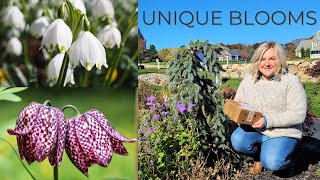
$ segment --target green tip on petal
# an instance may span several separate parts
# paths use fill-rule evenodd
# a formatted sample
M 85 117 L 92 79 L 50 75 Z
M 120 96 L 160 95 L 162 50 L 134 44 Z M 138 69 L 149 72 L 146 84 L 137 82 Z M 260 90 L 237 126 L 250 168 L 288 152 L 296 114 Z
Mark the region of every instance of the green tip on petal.
M 97 66 L 98 69 L 101 69 L 101 65 L 102 67 L 101 63 L 98 63 Z
M 86 69 L 90 69 L 91 65 L 90 62 L 86 62 Z
M 50 44 L 50 50 L 54 49 L 53 48 L 53 44 Z
M 61 52 L 65 52 L 66 51 L 66 47 L 65 46 L 61 46 Z

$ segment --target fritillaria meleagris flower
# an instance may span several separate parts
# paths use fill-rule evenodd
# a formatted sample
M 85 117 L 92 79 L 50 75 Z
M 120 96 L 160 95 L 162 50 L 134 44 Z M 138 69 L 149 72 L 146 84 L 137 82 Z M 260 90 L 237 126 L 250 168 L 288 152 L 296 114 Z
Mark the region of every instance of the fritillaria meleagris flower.
M 67 127 L 67 124 L 62 111 L 60 109 L 32 102 L 32 103 L 22 110 L 19 115 L 17 120 L 15 130 L 8 129 L 8 133 L 11 135 L 16 135 L 17 139 L 18 147 L 21 159 L 25 158 L 29 165 L 30 164 L 35 161 L 41 162 L 48 156 L 49 161 L 52 166 L 60 166 L 62 159 L 63 152 L 65 144 L 65 140 Z
M 95 163 L 101 165 L 99 166 L 107 167 L 111 160 L 113 151 L 114 152 L 121 155 L 127 155 L 128 153 L 124 146 L 123 146 L 122 142 L 135 142 L 137 139 L 128 139 L 123 136 L 113 128 L 102 113 L 96 110 L 90 110 L 80 116 L 71 118 L 68 122 L 69 124 L 69 128 L 67 133 L 66 144 L 66 151 L 70 159 L 73 163 L 84 175 L 88 176 L 88 167 Z

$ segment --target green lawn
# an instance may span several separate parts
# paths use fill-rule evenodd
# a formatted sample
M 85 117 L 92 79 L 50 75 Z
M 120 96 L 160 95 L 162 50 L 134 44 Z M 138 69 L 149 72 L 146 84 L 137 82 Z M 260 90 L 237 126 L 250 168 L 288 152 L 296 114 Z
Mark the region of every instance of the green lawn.
M 142 63 L 142 64 L 149 65 L 157 65 L 157 62 L 150 62 L 146 63 Z M 168 63 L 166 62 L 160 62 L 160 65 L 166 65 Z M 140 63 L 139 62 L 139 64 L 140 64 Z
M 16 94 L 22 98 L 22 101 L 18 103 L 3 101 L 0 102 L 0 136 L 8 141 L 17 149 L 16 138 L 7 134 L 7 129 L 15 127 L 16 119 L 21 109 L 27 106 L 32 101 L 42 103 L 47 99 L 51 100 L 53 106 L 60 108 L 67 104 L 71 104 L 77 107 L 81 113 L 93 109 L 97 109 L 103 113 L 114 128 L 128 138 L 137 138 L 136 107 L 135 109 L 136 99 L 135 90 L 113 89 L 108 89 L 104 88 L 98 89 L 76 89 L 34 88 L 30 88 L 25 91 Z M 89 168 L 89 178 L 83 175 L 71 162 L 64 151 L 62 164 L 59 168 L 59 178 L 63 180 L 68 179 L 68 180 L 109 179 L 137 179 L 136 173 L 137 155 L 137 143 L 123 143 L 130 154 L 127 156 L 121 156 L 117 154 L 113 154 L 112 161 L 106 169 L 98 165 L 94 165 Z M 18 179 L 31 179 L 8 144 L 0 140 L 0 172 L 1 180 Z M 47 159 L 40 163 L 35 162 L 30 165 L 23 161 L 37 179 L 53 179 L 53 169 L 50 165 Z M 65 115 L 67 119 L 77 114 L 70 109 L 67 109 Z
M 140 69 L 138 70 L 138 74 L 142 74 L 153 73 L 161 73 L 165 74 L 166 72 L 166 68 L 159 68 L 161 69 L 153 68 L 147 68 L 145 69 Z

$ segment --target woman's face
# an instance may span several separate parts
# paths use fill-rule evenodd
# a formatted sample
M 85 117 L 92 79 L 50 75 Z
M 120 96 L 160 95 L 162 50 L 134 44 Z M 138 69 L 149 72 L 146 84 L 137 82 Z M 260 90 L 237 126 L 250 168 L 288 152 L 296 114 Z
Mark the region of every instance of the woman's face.
M 267 78 L 267 80 L 271 79 L 274 75 L 276 71 L 278 64 L 276 57 L 276 53 L 274 49 L 275 48 L 270 48 L 263 54 L 262 59 L 261 59 L 258 67 L 260 72 L 261 72 L 262 76 L 262 77 L 265 81 Z

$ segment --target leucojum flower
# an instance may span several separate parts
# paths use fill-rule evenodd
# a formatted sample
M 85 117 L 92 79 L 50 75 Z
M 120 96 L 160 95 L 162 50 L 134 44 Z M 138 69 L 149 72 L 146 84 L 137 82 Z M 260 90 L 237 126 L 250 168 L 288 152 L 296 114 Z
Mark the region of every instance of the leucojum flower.
M 63 152 L 65 144 L 66 134 L 67 128 L 67 124 L 62 111 L 60 109 L 33 102 L 30 104 L 20 112 L 17 120 L 15 130 L 8 129 L 8 133 L 11 135 L 16 135 L 17 139 L 18 147 L 21 159 L 25 158 L 29 165 L 35 161 L 42 162 L 47 156 L 49 159 L 49 161 L 52 166 L 60 166 L 62 159 Z
M 49 19 L 46 17 L 41 17 L 37 19 L 31 24 L 30 31 L 33 36 L 37 37 L 37 38 L 42 36 L 44 33 L 46 29 L 49 25 Z
M 113 152 L 122 155 L 128 155 L 128 152 L 121 142 L 135 142 L 137 139 L 127 139 L 114 129 L 102 113 L 94 109 L 88 111 L 81 115 L 71 118 L 67 122 L 63 113 L 60 109 L 32 102 L 32 103 L 20 112 L 17 120 L 15 130 L 8 129 L 8 134 L 17 136 L 18 147 L 21 159 L 26 159 L 29 165 L 30 164 L 35 161 L 41 162 L 48 156 L 51 166 L 60 166 L 64 149 L 65 147 L 68 157 L 72 162 L 84 175 L 88 176 L 88 168 L 93 164 L 97 164 L 104 167 L 107 167 L 111 161 Z
M 105 50 L 103 46 L 99 40 L 90 32 L 88 31 L 83 32 L 78 38 L 71 46 L 69 50 L 69 55 L 70 63 L 72 68 L 76 67 L 79 63 L 79 61 L 82 65 L 82 66 L 86 68 L 86 70 L 90 71 L 95 64 L 98 69 L 99 69 L 103 66 L 108 67 L 106 57 Z
M 3 19 L 4 24 L 18 29 L 23 30 L 25 26 L 25 22 L 23 13 L 20 10 L 17 6 L 11 6 L 7 7 L 4 13 L 3 17 L 2 21 Z
M 11 54 L 13 54 L 17 56 L 21 55 L 22 53 L 22 45 L 21 41 L 17 38 L 16 37 L 12 37 L 8 42 L 6 49 L 7 52 Z
M 45 46 L 48 50 L 50 52 L 52 52 L 55 48 L 57 45 L 61 53 L 67 52 L 70 47 L 72 42 L 73 35 L 70 28 L 68 27 L 62 19 L 56 19 L 49 25 L 43 36 L 42 44 L 41 47 Z
M 118 48 L 120 47 L 121 39 L 121 34 L 119 30 L 117 29 L 116 24 L 114 21 L 111 25 L 108 25 L 103 28 L 98 34 L 97 37 L 103 45 L 107 48 L 113 48 L 115 44 Z
M 48 65 L 47 72 L 48 80 L 50 80 L 54 82 L 54 83 L 57 82 L 61 68 L 65 54 L 63 53 L 59 53 L 50 61 Z M 69 82 L 72 84 L 76 83 L 74 82 L 73 69 L 70 67 L 68 67 L 68 68 L 64 84 L 65 85 Z

